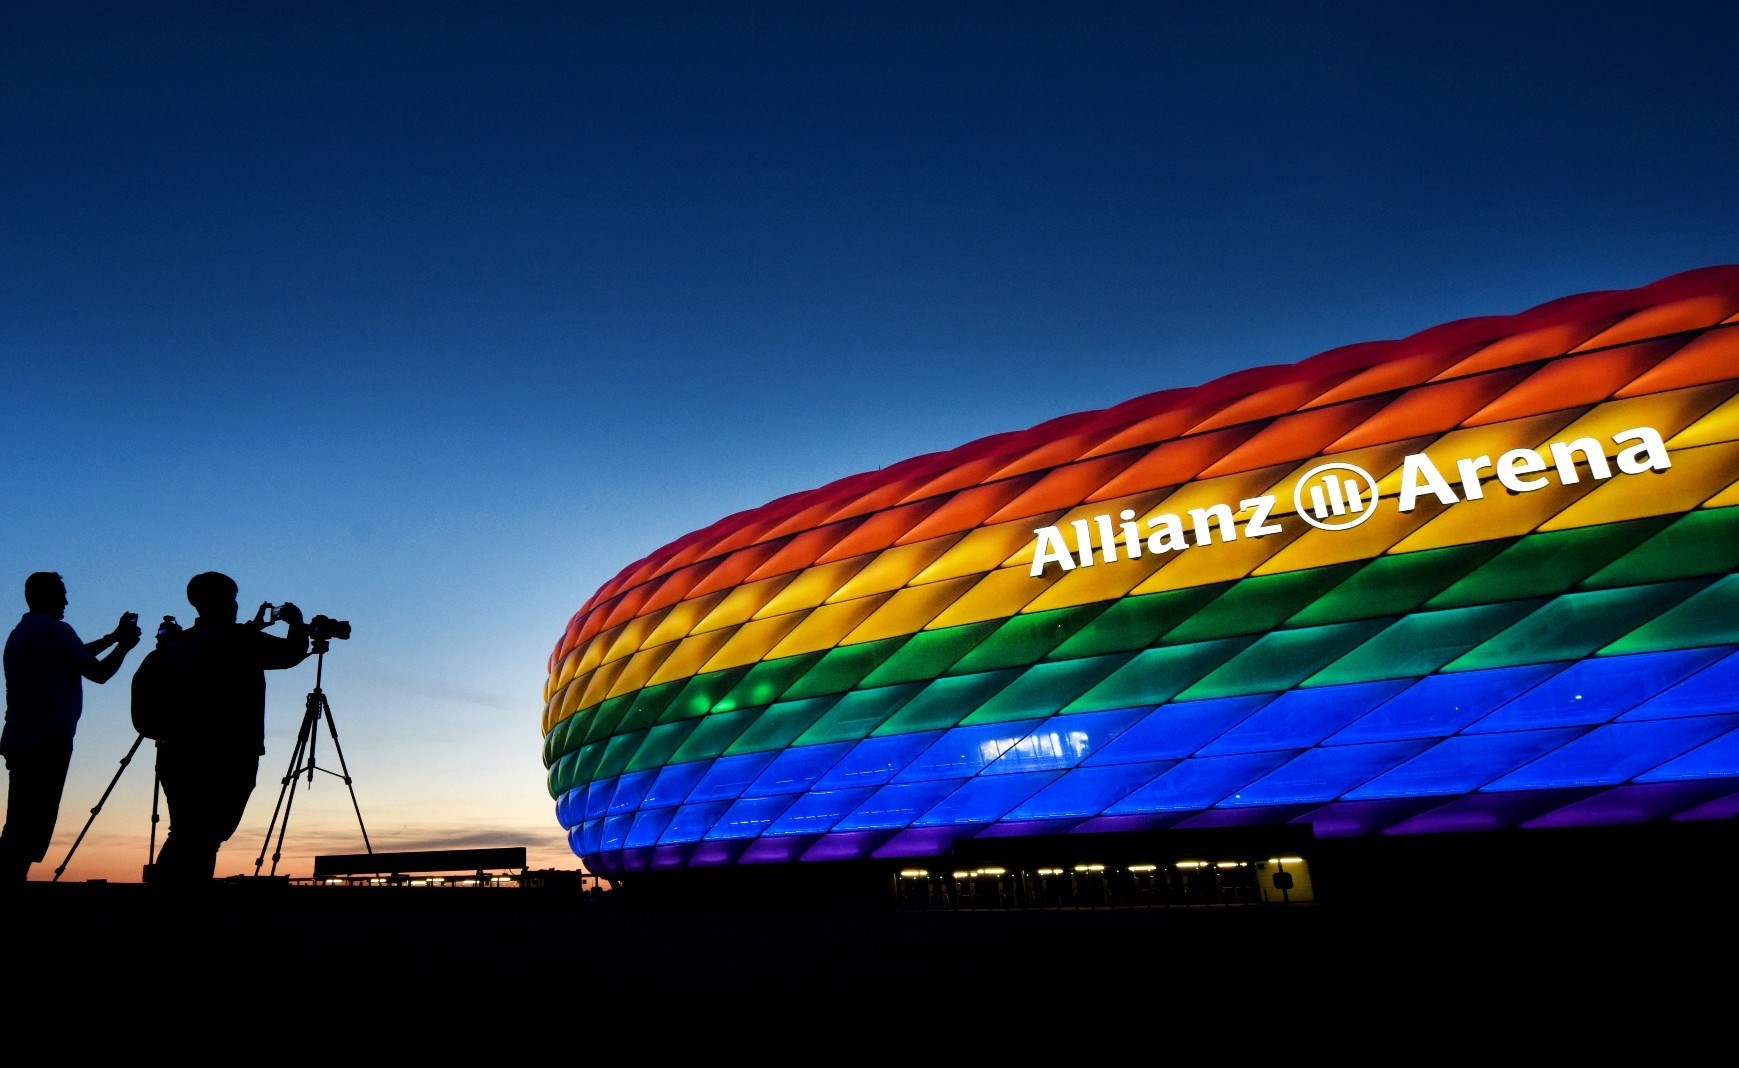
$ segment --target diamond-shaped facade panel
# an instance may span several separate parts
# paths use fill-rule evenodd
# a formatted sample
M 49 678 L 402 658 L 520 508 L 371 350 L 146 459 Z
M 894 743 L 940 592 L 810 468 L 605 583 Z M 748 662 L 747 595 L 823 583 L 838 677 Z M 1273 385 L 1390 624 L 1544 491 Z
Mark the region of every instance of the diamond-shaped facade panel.
M 575 853 L 596 873 L 755 863 L 944 855 L 963 837 L 1309 823 L 1319 836 L 1723 818 L 1739 809 L 1739 266 L 1711 267 L 1635 289 L 1574 295 L 1517 315 L 1456 321 L 1398 341 L 1360 344 L 927 454 L 725 518 L 626 567 L 575 613 L 549 659 L 543 726 L 548 786 Z

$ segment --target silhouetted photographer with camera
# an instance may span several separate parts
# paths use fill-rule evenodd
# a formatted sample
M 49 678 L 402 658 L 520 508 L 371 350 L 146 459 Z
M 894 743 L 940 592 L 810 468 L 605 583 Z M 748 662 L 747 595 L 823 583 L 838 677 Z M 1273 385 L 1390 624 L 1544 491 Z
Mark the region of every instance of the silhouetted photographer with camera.
M 252 622 L 238 622 L 237 583 L 223 573 L 204 572 L 190 579 L 186 596 L 198 615 L 193 625 L 182 631 L 167 619 L 154 649 L 136 671 L 134 687 L 135 716 L 145 701 L 158 712 L 150 733 L 157 741 L 157 771 L 169 815 L 169 831 L 147 878 L 151 883 L 200 886 L 213 878 L 218 851 L 238 828 L 254 787 L 264 746 L 266 671 L 297 666 L 310 654 L 310 631 L 296 605 L 263 606 Z M 290 625 L 284 638 L 266 633 L 264 628 L 279 618 Z
M 136 612 L 123 613 L 115 630 L 95 641 L 83 642 L 63 616 L 69 600 L 63 578 L 56 572 L 36 572 L 27 577 L 24 590 L 28 610 L 8 637 L 4 649 L 7 705 L 0 745 L 9 773 L 8 804 L 4 828 L 0 833 L 0 888 L 27 882 L 29 867 L 42 859 L 52 838 L 82 712 L 82 680 L 106 684 L 141 638 Z

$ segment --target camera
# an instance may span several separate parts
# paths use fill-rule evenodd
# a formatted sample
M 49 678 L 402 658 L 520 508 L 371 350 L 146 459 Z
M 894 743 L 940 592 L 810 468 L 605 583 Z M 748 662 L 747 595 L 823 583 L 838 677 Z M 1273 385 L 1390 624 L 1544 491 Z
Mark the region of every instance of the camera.
M 316 615 L 307 622 L 311 638 L 318 641 L 332 639 L 349 640 L 351 636 L 351 625 L 349 621 L 334 619 L 325 615 Z

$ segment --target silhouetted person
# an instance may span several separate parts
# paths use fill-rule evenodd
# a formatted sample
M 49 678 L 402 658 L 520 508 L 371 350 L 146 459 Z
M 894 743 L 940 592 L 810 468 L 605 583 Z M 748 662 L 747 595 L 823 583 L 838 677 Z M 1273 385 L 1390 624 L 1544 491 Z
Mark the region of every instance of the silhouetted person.
M 63 578 L 55 572 L 39 572 L 29 575 L 23 588 L 28 609 L 7 640 L 3 651 L 7 703 L 0 747 L 9 772 L 7 817 L 0 835 L 0 884 L 11 886 L 27 881 L 29 866 L 43 859 L 52 838 L 82 712 L 82 679 L 102 685 L 115 675 L 127 653 L 140 642 L 136 613 L 124 611 L 114 632 L 87 644 L 63 618 L 68 598 Z
M 204 572 L 190 579 L 186 596 L 198 615 L 192 627 L 164 634 L 151 656 L 163 658 L 169 666 L 166 676 L 174 681 L 175 725 L 161 732 L 157 742 L 157 774 L 168 809 L 169 829 L 149 876 L 152 883 L 205 884 L 213 878 L 218 850 L 237 830 L 256 782 L 259 760 L 264 753 L 266 670 L 294 667 L 309 655 L 309 634 L 299 608 L 287 602 L 280 607 L 280 617 L 290 625 L 286 637 L 265 634 L 260 616 L 251 623 L 238 622 L 237 583 L 222 573 Z

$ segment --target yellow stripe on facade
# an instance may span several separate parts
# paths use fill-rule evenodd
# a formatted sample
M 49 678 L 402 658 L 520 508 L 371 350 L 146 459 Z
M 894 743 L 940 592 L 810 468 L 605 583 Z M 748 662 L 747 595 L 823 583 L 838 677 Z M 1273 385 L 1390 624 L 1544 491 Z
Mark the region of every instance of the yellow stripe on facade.
M 830 649 L 842 643 L 845 637 L 890 598 L 890 594 L 880 593 L 822 606 L 807 614 L 783 640 L 769 651 L 768 658 L 773 659 Z

